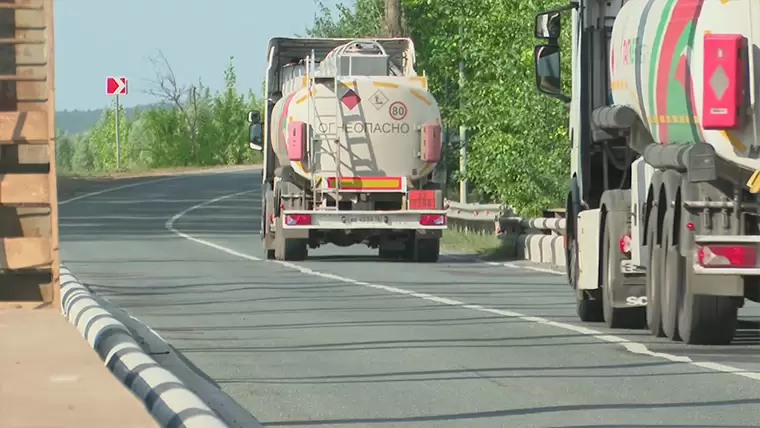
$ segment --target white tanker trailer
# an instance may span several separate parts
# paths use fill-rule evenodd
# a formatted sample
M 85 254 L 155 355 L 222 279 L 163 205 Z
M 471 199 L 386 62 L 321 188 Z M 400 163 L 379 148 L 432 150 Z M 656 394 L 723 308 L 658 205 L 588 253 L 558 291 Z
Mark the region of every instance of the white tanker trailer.
M 690 343 L 723 344 L 730 342 L 736 332 L 738 310 L 747 300 L 760 301 L 760 200 L 760 135 L 758 52 L 760 40 L 760 0 L 572 0 L 568 6 L 537 14 L 535 36 L 545 41 L 535 49 L 537 89 L 570 104 L 571 177 L 567 200 L 567 270 L 569 283 L 575 291 L 579 317 L 585 321 L 604 321 L 611 327 L 648 326 L 652 334 Z M 560 17 L 565 11 L 571 15 L 572 93 L 562 93 L 559 55 Z
M 366 40 L 297 38 L 275 38 L 270 41 L 266 87 L 269 103 L 262 122 L 258 111 L 249 112 L 251 148 L 264 152 L 262 212 L 262 242 L 268 257 L 283 260 L 304 260 L 309 249 L 329 243 L 341 246 L 360 244 L 379 249 L 379 256 L 434 263 L 439 257 L 441 232 L 447 227 L 441 186 L 433 180 L 433 172 L 441 156 L 441 121 L 438 105 L 427 89 L 427 80 L 414 71 L 414 46 L 407 38 Z

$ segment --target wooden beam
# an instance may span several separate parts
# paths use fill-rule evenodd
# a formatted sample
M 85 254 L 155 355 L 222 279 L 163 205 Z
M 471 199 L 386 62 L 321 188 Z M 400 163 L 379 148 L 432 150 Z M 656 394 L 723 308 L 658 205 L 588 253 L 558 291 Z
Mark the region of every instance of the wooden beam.
M 0 112 L 0 143 L 8 143 L 31 142 L 48 143 L 50 136 L 48 120 L 48 113 L 45 111 L 25 111 L 21 112 L 16 111 L 12 112 Z
M 51 199 L 50 182 L 48 174 L 4 174 L 0 176 L 0 204 L 51 204 Z M 54 191 L 51 195 L 55 195 Z

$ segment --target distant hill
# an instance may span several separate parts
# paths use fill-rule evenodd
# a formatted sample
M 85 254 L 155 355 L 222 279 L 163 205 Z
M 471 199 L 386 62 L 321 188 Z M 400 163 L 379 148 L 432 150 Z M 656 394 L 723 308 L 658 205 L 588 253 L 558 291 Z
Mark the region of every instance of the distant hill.
M 94 126 L 101 117 L 104 111 L 104 108 L 91 110 L 66 110 L 56 112 L 56 128 L 61 131 L 64 131 L 70 135 L 74 135 L 82 133 Z M 146 105 L 140 105 L 124 109 L 128 118 L 132 118 L 137 110 L 144 110 L 163 106 L 161 104 L 150 104 Z

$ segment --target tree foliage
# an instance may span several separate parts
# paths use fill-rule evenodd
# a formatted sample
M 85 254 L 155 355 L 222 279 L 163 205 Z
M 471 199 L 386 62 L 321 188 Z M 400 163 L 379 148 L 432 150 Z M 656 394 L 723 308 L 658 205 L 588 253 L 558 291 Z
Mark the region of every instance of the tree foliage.
M 417 49 L 417 72 L 426 71 L 431 91 L 440 104 L 443 117 L 448 126 L 466 125 L 468 132 L 467 178 L 482 202 L 491 201 L 506 202 L 523 214 L 535 214 L 545 207 L 563 205 L 569 171 L 568 115 L 565 107 L 558 101 L 539 94 L 534 87 L 533 50 L 537 40 L 532 37 L 535 13 L 566 3 L 560 0 L 531 0 L 519 1 L 489 0 L 401 0 L 405 33 L 411 36 Z M 321 11 L 307 34 L 323 37 L 355 37 L 380 35 L 383 30 L 384 0 L 356 0 L 348 4 L 339 5 L 335 14 L 318 1 Z M 563 64 L 565 76 L 569 76 L 569 21 L 563 39 L 566 60 Z M 460 59 L 465 63 L 465 77 L 463 86 L 458 84 Z
M 260 153 L 248 149 L 248 126 L 245 113 L 251 109 L 261 109 L 262 100 L 251 92 L 245 95 L 237 93 L 235 71 L 231 59 L 225 71 L 225 87 L 214 94 L 201 83 L 184 88 L 177 87 L 167 60 L 164 73 L 157 73 L 156 96 L 161 99 L 161 105 L 139 111 L 127 116 L 124 108 L 120 107 L 120 152 L 122 169 L 137 170 L 172 167 L 246 164 L 260 162 Z M 97 124 L 84 133 L 72 136 L 65 133 L 58 133 L 56 143 L 56 160 L 59 170 L 65 173 L 80 173 L 112 171 L 116 168 L 115 139 L 116 135 L 114 106 L 104 111 Z

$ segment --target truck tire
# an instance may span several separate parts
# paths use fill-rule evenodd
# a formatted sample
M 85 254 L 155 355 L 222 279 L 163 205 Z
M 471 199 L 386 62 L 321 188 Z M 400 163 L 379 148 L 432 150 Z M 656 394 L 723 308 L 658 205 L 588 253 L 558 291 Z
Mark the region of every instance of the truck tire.
M 273 247 L 274 241 L 269 231 L 269 219 L 273 214 L 273 203 L 274 199 L 272 190 L 266 190 L 263 196 L 262 205 L 263 203 L 262 212 L 263 210 L 262 227 L 262 240 L 267 260 L 271 260 L 275 259 L 275 251 Z
M 413 236 L 407 241 L 407 245 L 402 254 L 402 258 L 407 261 L 422 263 L 435 263 L 438 261 L 440 253 L 440 238 L 433 238 L 419 239 Z
M 274 255 L 275 259 L 283 261 L 302 261 L 306 259 L 308 255 L 308 239 L 283 238 L 282 217 L 277 217 L 276 221 L 274 241 Z
M 577 291 L 576 294 L 581 296 L 576 296 L 576 308 L 579 319 L 584 322 L 599 322 L 604 321 L 603 306 L 601 300 L 595 299 L 587 299 L 582 295 L 582 291 Z
M 438 262 L 440 255 L 440 238 L 434 238 L 432 239 L 424 239 L 416 240 L 415 245 L 415 254 L 414 261 L 421 263 L 434 263 Z
M 683 297 L 678 316 L 678 329 L 681 339 L 687 344 L 710 345 L 729 345 L 735 335 L 738 323 L 738 307 L 734 298 L 724 296 L 696 295 L 686 292 Z
M 664 261 L 663 280 L 660 286 L 662 325 L 665 336 L 674 341 L 680 340 L 678 329 L 678 301 L 679 293 L 683 293 L 685 276 L 685 263 L 684 258 L 681 254 L 677 243 L 672 238 L 675 218 L 673 207 L 668 207 L 664 219 L 662 228 Z
M 616 211 L 627 207 L 624 192 L 612 190 L 609 195 L 611 202 L 607 207 L 613 210 L 606 212 L 604 223 L 604 231 L 601 264 L 602 299 L 605 324 L 610 328 L 639 328 L 645 320 L 645 307 L 626 307 L 616 308 L 612 290 L 624 288 L 624 277 L 620 269 L 623 258 L 617 244 L 619 237 L 628 232 L 627 211 Z
M 301 261 L 305 260 L 308 256 L 308 239 L 290 239 L 283 239 L 284 243 L 283 260 L 288 261 Z
M 663 255 L 662 244 L 657 240 L 658 214 L 658 209 L 655 205 L 652 209 L 649 215 L 647 231 L 648 255 L 648 262 L 646 276 L 646 293 L 647 299 L 646 314 L 648 330 L 656 337 L 665 337 L 662 325 L 661 300 L 661 290 L 663 282 Z

